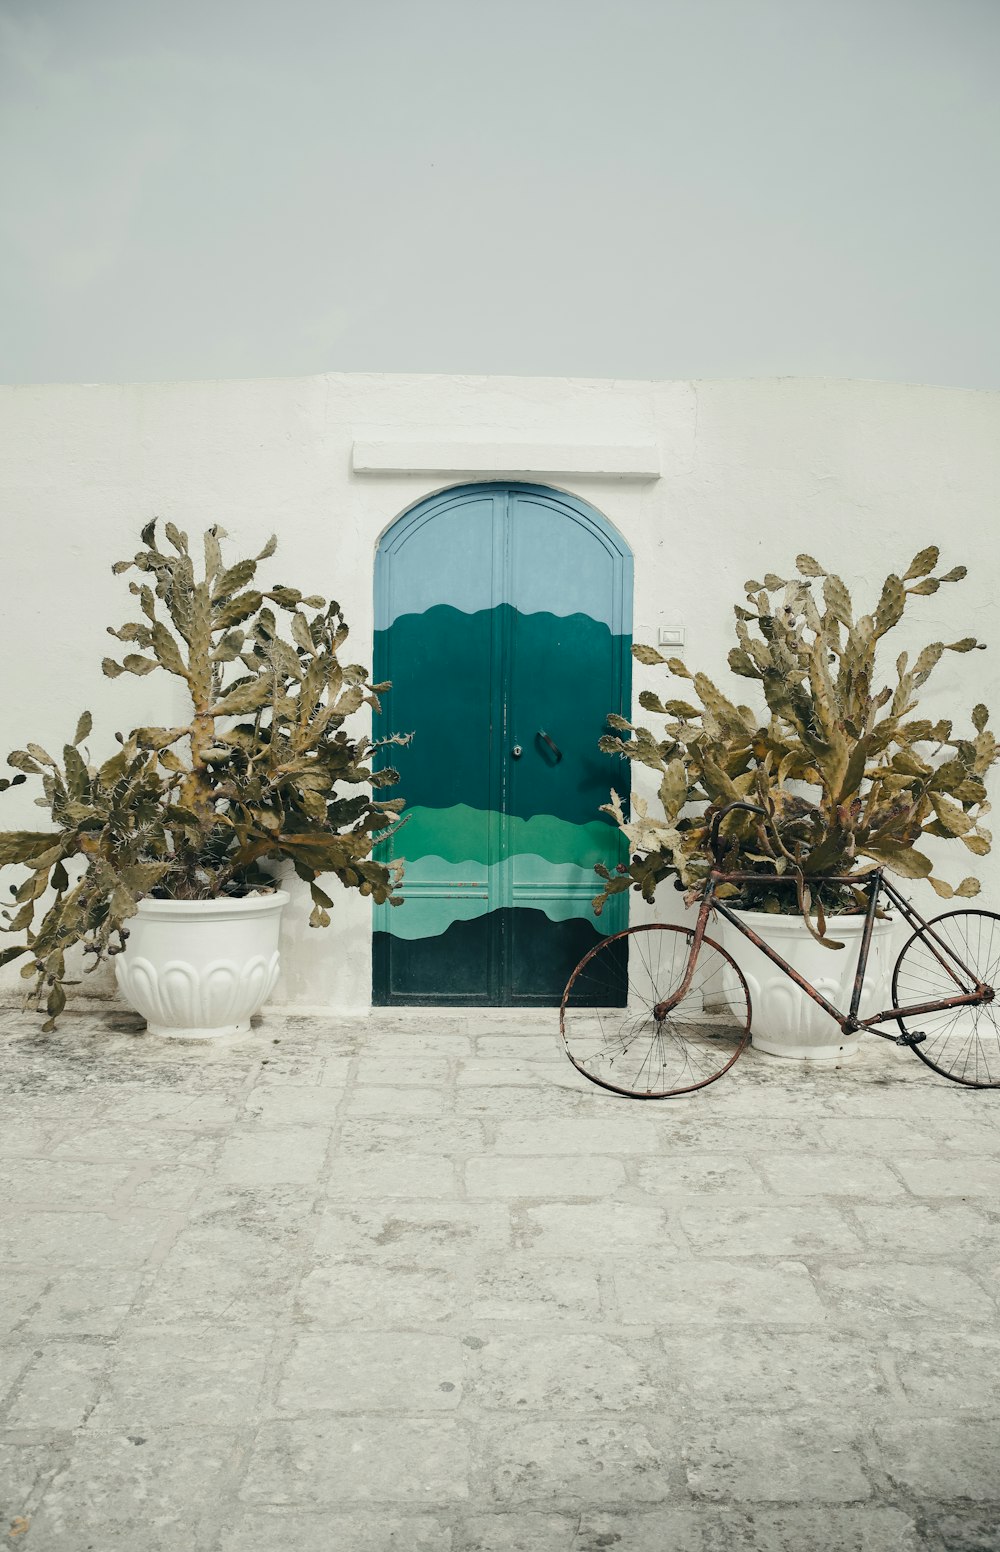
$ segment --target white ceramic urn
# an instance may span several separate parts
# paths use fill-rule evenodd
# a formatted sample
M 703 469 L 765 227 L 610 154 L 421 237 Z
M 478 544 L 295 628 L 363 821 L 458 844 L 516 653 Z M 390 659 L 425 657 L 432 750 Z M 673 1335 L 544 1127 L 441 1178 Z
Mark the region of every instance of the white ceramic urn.
M 753 1047 L 767 1054 L 796 1060 L 842 1062 L 855 1054 L 862 1035 L 845 1036 L 839 1025 L 792 980 L 720 915 L 710 931 L 743 970 L 751 997 Z M 816 943 L 800 916 L 740 910 L 740 919 L 780 954 L 832 1004 L 846 1012 L 850 1006 L 865 920 L 864 915 L 831 915 L 826 918 L 828 935 L 845 946 L 835 951 Z M 875 921 L 858 1017 L 864 1018 L 890 1007 L 895 922 L 889 918 Z
M 114 959 L 118 986 L 123 996 L 146 1020 L 150 1034 L 191 1039 L 207 1039 L 248 1032 L 251 1018 L 271 994 L 279 973 L 278 943 L 281 913 L 290 896 L 279 890 L 267 894 L 193 901 L 147 898 L 140 901 L 137 914 L 129 920 L 126 950 Z

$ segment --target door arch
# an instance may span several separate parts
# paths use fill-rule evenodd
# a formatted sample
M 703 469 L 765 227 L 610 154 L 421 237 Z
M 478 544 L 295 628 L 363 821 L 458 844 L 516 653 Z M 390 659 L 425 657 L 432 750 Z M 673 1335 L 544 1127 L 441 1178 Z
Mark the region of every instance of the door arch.
M 393 684 L 375 721 L 375 737 L 414 731 L 412 744 L 387 751 L 383 763 L 398 766 L 401 782 L 379 794 L 404 796 L 408 821 L 380 855 L 406 859 L 402 907 L 375 907 L 372 994 L 376 1004 L 557 1005 L 571 969 L 599 937 L 627 925 L 627 894 L 615 896 L 598 920 L 589 904 L 598 887 L 594 863 L 613 867 L 626 855 L 619 830 L 600 810 L 612 785 L 627 790 L 629 765 L 597 750 L 608 712 L 630 714 L 632 558 L 626 542 L 600 513 L 575 497 L 543 486 L 507 482 L 456 486 L 425 499 L 397 519 L 383 535 L 376 555 L 374 674 Z

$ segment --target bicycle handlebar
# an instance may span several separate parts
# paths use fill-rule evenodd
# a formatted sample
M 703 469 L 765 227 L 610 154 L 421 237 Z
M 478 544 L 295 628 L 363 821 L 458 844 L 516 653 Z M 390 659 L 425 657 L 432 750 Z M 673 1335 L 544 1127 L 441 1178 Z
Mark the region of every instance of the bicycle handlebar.
M 721 823 L 732 811 L 742 809 L 766 818 L 767 810 L 760 806 L 742 800 L 738 800 L 730 803 L 717 812 L 713 817 L 710 828 L 709 842 L 716 864 L 720 863 L 719 848 L 719 834 Z

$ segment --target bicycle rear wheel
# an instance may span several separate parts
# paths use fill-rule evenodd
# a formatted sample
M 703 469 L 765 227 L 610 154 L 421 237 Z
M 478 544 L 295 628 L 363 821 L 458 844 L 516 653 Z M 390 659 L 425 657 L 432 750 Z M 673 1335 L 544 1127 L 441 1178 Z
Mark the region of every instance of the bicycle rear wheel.
M 894 1008 L 943 1000 L 975 990 L 971 980 L 960 967 L 964 966 L 974 979 L 994 988 L 1000 983 L 1000 916 L 980 910 L 958 910 L 941 914 L 916 931 L 902 949 L 893 972 L 892 991 Z M 976 1088 L 1000 1088 L 1000 1018 L 997 1001 L 966 1005 L 923 1014 L 899 1016 L 896 1020 L 904 1034 L 924 1033 L 925 1039 L 911 1048 L 923 1062 L 948 1080 Z M 932 928 L 940 944 L 927 931 Z
M 580 962 L 566 986 L 560 1009 L 560 1030 L 568 1058 L 581 1073 L 599 1086 L 632 1098 L 653 1099 L 689 1093 L 719 1079 L 745 1050 L 750 1038 L 751 1006 L 746 981 L 734 960 L 713 941 L 704 938 L 690 987 L 682 1000 L 658 1021 L 653 1010 L 671 1000 L 684 981 L 694 939 L 693 929 L 656 923 L 633 927 L 603 940 Z

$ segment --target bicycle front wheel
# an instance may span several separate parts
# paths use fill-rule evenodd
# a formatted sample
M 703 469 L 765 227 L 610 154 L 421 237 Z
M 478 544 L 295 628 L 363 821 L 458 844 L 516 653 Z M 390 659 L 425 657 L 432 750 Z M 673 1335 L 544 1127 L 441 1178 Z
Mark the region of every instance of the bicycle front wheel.
M 656 923 L 637 926 L 603 940 L 580 962 L 566 986 L 560 1009 L 560 1030 L 568 1058 L 581 1073 L 599 1086 L 632 1098 L 653 1099 L 689 1093 L 719 1079 L 746 1049 L 750 1039 L 751 1007 L 746 981 L 734 960 L 717 943 L 704 938 L 688 991 L 679 1003 L 657 1020 L 654 1010 L 673 999 L 685 979 L 694 939 L 693 929 Z
M 934 918 L 910 937 L 900 954 L 893 972 L 892 991 L 894 1008 L 946 1000 L 973 990 L 976 981 L 995 989 L 1000 981 L 1000 916 L 980 910 L 954 910 Z M 1000 1017 L 996 1000 L 974 1005 L 966 1004 L 929 1013 L 899 1016 L 897 1021 L 904 1034 L 923 1033 L 926 1039 L 910 1048 L 927 1065 L 947 1079 L 974 1088 L 1000 1088 Z

